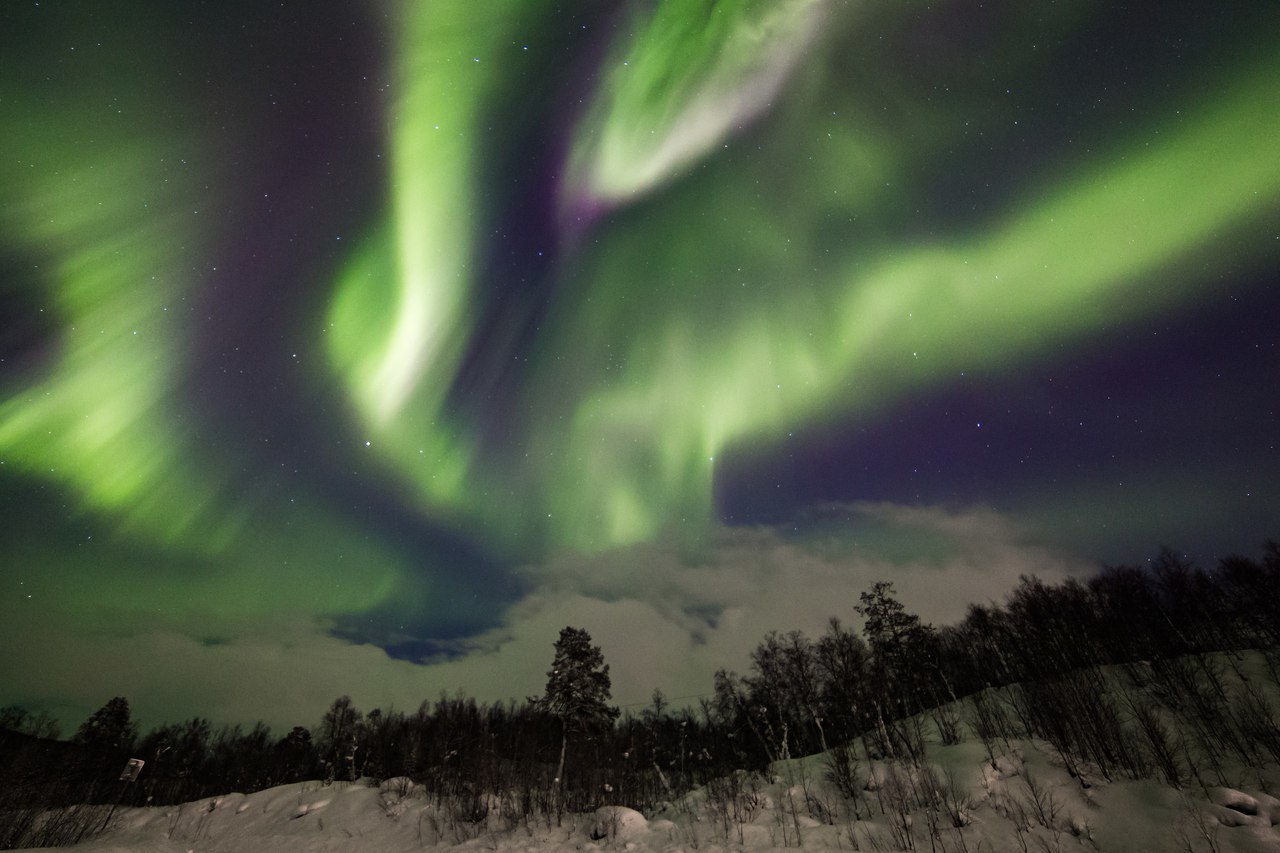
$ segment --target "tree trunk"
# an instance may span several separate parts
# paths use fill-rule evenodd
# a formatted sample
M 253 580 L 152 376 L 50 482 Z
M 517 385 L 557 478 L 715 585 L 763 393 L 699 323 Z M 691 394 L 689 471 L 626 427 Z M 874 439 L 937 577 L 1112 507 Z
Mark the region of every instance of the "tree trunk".
M 562 741 L 557 772 L 555 779 L 555 792 L 554 796 L 557 825 L 559 825 L 560 814 L 563 808 L 564 771 L 567 746 L 567 723 L 562 717 Z
M 558 787 L 563 787 L 563 777 L 567 746 L 567 730 L 562 732 L 562 744 L 560 752 L 556 779 Z

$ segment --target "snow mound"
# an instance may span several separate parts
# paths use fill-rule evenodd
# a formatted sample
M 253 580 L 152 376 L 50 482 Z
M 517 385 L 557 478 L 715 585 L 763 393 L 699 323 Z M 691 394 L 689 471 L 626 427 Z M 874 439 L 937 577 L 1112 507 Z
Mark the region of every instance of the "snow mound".
M 639 812 L 633 809 L 621 806 L 605 806 L 596 810 L 592 835 L 593 839 L 623 840 L 632 839 L 646 833 L 649 829 L 648 820 Z
M 1267 831 L 1280 824 L 1280 800 L 1263 793 L 1253 796 L 1242 791 L 1230 788 L 1215 788 L 1210 793 L 1212 815 L 1223 827 L 1255 827 Z
M 380 791 L 387 793 L 393 793 L 403 797 L 412 795 L 414 791 L 418 786 L 413 780 L 406 776 L 399 776 L 383 780 L 379 786 Z

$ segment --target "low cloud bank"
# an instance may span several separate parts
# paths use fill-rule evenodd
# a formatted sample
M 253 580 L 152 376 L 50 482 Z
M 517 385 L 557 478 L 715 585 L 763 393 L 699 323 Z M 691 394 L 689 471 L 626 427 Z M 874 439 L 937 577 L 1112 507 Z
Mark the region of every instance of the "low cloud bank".
M 750 651 L 769 630 L 820 633 L 831 615 L 860 628 L 853 606 L 873 581 L 890 579 L 907 607 L 937 625 L 959 620 L 970 602 L 1000 601 L 1023 573 L 1051 581 L 1090 573 L 1096 567 L 1035 543 L 1011 520 L 994 512 L 866 503 L 827 508 L 789 526 L 721 529 L 700 552 L 658 543 L 589 557 L 565 556 L 522 568 L 534 591 L 507 611 L 499 627 L 459 644 L 454 660 L 424 665 L 393 659 L 376 646 L 349 643 L 332 635 L 326 622 L 308 617 L 204 626 L 197 638 L 165 625 L 135 624 L 110 633 L 24 617 L 20 608 L 0 607 L 0 646 L 21 651 L 0 662 L 1 701 L 48 708 L 63 718 L 68 730 L 113 695 L 126 695 L 145 726 L 200 715 L 227 722 L 266 721 L 280 734 L 292 725 L 314 725 L 334 697 L 346 693 L 365 711 L 376 707 L 413 711 L 422 700 L 460 691 L 485 702 L 541 694 L 558 630 L 568 624 L 587 628 L 611 665 L 616 703 L 644 704 L 655 686 L 674 699 L 707 694 L 716 668 L 746 670 Z

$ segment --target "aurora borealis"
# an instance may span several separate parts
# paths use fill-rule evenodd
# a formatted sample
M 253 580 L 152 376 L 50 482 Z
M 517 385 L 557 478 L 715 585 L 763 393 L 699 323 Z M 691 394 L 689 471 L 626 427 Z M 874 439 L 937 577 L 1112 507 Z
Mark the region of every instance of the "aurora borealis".
M 121 693 L 150 721 L 194 715 L 293 724 L 345 691 L 362 706 L 409 705 L 449 688 L 492 699 L 537 691 L 555 634 L 566 622 L 588 626 L 613 664 L 618 701 L 703 692 L 715 667 L 739 665 L 759 635 L 848 617 L 858 590 L 886 576 L 930 619 L 955 618 L 968 600 L 999 596 L 1020 571 L 1065 574 L 1146 556 L 1165 543 L 1206 561 L 1280 535 L 1277 381 L 1280 364 L 1280 7 L 1258 0 L 1215 11 L 1193 4 L 697 0 L 573 5 L 542 0 L 118 4 L 20 0 L 0 7 L 0 530 L 0 697 L 76 718 Z

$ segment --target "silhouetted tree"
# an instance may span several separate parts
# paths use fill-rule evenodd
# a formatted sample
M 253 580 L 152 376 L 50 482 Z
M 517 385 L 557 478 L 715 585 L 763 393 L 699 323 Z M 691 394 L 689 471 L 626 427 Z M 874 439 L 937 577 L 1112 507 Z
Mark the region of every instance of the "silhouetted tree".
M 276 744 L 275 750 L 283 766 L 283 777 L 280 781 L 290 781 L 300 777 L 304 779 L 316 763 L 316 759 L 310 730 L 301 726 L 296 726 Z
M 358 748 L 357 729 L 362 717 L 361 712 L 354 707 L 350 696 L 344 695 L 335 700 L 323 717 L 320 729 L 320 748 L 321 754 L 329 765 L 334 778 L 355 778 L 355 761 Z
M 1242 556 L 1232 555 L 1220 560 L 1220 575 L 1236 643 L 1270 646 L 1280 645 L 1280 560 L 1276 560 L 1270 572 L 1266 565 Z M 1274 548 L 1276 543 L 1269 543 Z
M 541 704 L 560 721 L 562 733 L 560 755 L 556 779 L 563 785 L 566 752 L 571 736 L 596 731 L 611 726 L 619 714 L 619 709 L 608 704 L 611 697 L 611 683 L 608 666 L 599 647 L 592 645 L 589 633 L 585 629 L 563 628 L 554 647 L 555 652 Z
M 151 731 L 138 743 L 136 752 L 148 762 L 147 772 L 149 778 L 156 777 L 167 781 L 168 787 L 164 795 L 175 798 L 183 795 L 195 797 L 202 793 L 194 782 L 185 784 L 190 780 L 207 778 L 206 768 L 210 757 L 211 722 L 198 716 L 184 723 L 159 726 Z
M 757 706 L 764 711 L 777 742 L 776 747 L 783 756 L 790 754 L 789 742 L 794 740 L 801 751 L 826 750 L 826 742 L 819 702 L 821 692 L 817 659 L 814 645 L 801 631 L 791 631 L 784 635 L 771 632 L 753 652 L 751 658 L 755 677 L 748 682 Z
M 39 738 L 58 739 L 60 732 L 60 727 L 57 721 L 46 711 L 31 712 L 19 705 L 11 705 L 0 709 L 0 727 Z
M 94 747 L 127 753 L 133 746 L 138 736 L 137 727 L 132 720 L 128 700 L 123 697 L 114 697 L 89 717 L 80 727 L 75 736 L 76 741 Z
M 849 740 L 865 728 L 865 694 L 870 654 L 867 645 L 858 635 L 844 627 L 839 618 L 833 616 L 828 623 L 828 630 L 817 642 L 815 649 L 816 663 L 821 684 L 821 701 L 824 715 L 834 723 L 839 740 Z
M 914 699 L 936 667 L 936 654 L 932 627 L 922 623 L 917 615 L 909 613 L 897 598 L 891 582 L 878 581 L 869 590 L 860 594 L 860 602 L 853 609 L 864 618 L 864 632 L 873 655 L 873 665 L 889 690 L 903 701 Z

